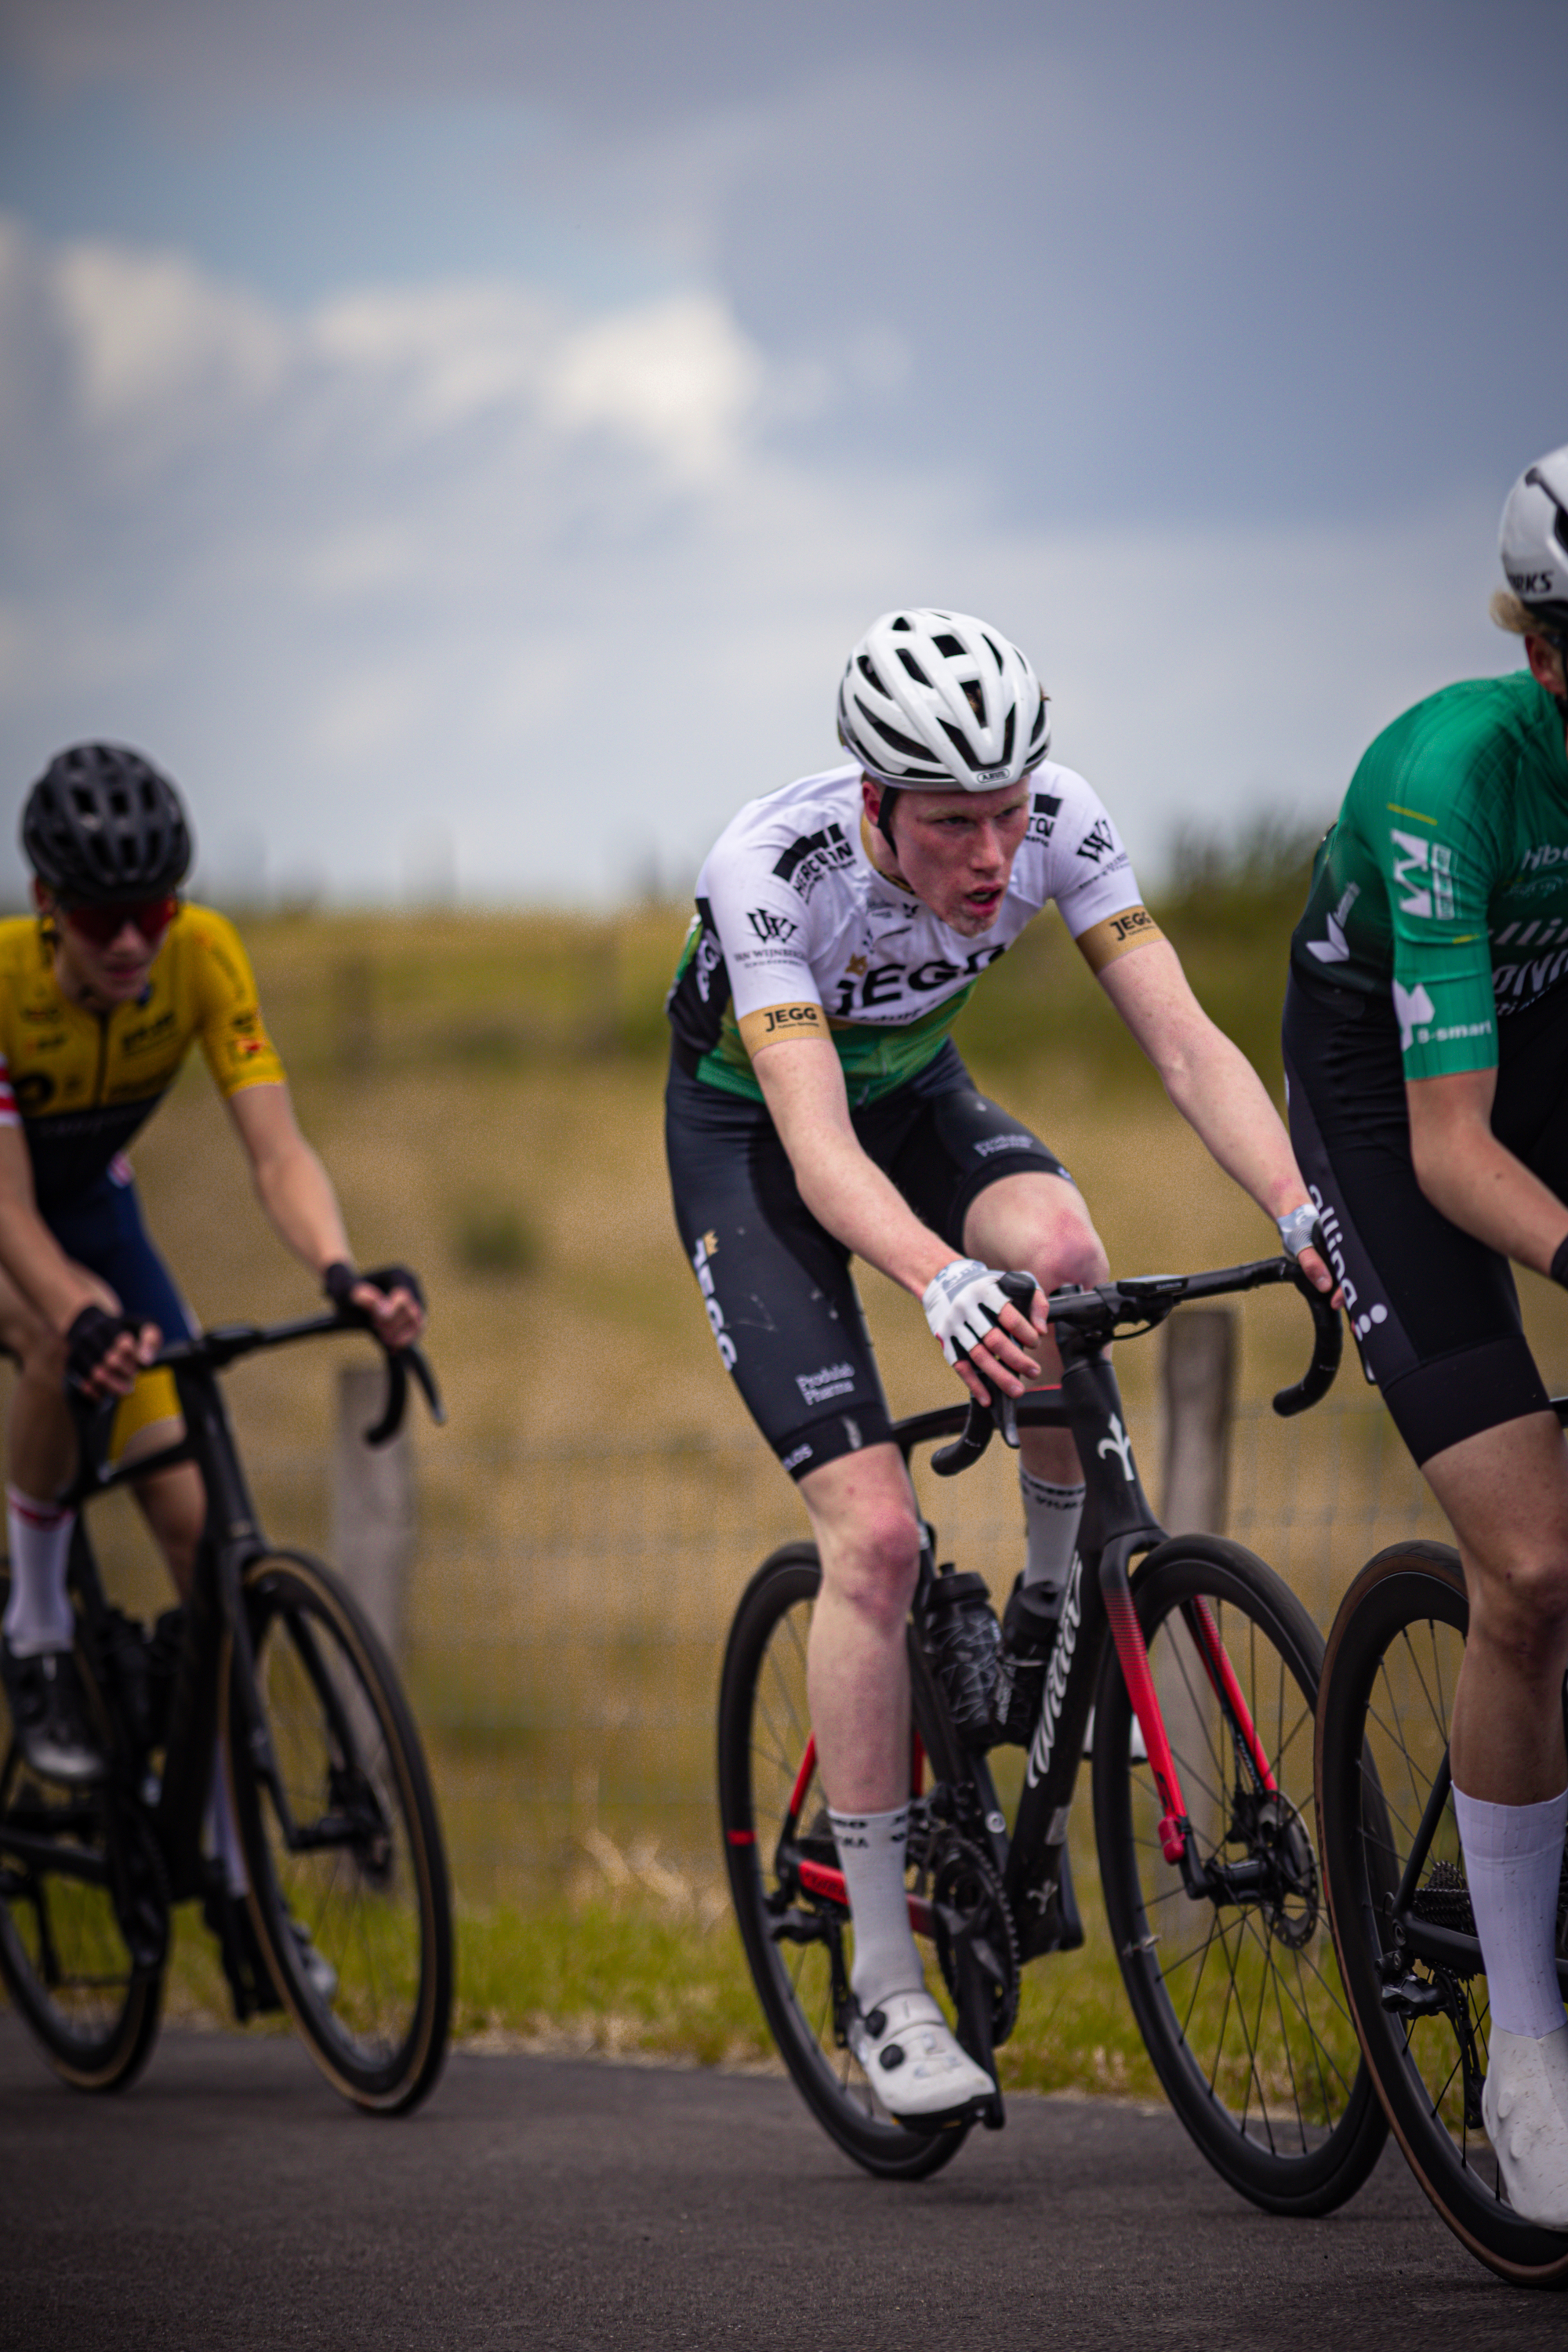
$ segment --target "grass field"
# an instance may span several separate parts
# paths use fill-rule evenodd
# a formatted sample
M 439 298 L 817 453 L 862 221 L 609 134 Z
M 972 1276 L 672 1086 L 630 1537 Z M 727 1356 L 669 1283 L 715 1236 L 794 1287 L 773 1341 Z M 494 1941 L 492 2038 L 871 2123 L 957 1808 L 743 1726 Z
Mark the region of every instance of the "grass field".
M 730 1605 L 763 1549 L 805 1528 L 794 1493 L 769 1463 L 718 1363 L 669 1213 L 662 1160 L 663 991 L 686 911 L 649 907 L 610 922 L 526 915 L 268 915 L 241 921 L 305 1127 L 336 1176 L 361 1263 L 402 1257 L 425 1274 L 450 1428 L 417 1436 L 422 1538 L 409 1597 L 408 1677 L 442 1791 L 460 1898 L 462 2029 L 705 2060 L 761 2061 L 766 2048 L 720 1892 L 708 1795 L 715 1663 Z M 976 1076 L 1050 1140 L 1080 1181 L 1119 1273 L 1217 1264 L 1269 1252 L 1271 1228 L 1206 1159 L 1126 1039 L 1052 914 L 988 978 L 958 1032 Z M 133 1151 L 149 1219 L 205 1322 L 307 1309 L 311 1288 L 256 1213 L 222 1108 L 197 1061 Z M 1373 1417 L 1282 1427 L 1257 1415 L 1237 1434 L 1241 1531 L 1289 1572 L 1321 1621 L 1359 1558 L 1400 1529 L 1412 1489 L 1379 1444 Z M 1207 1001 L 1277 1086 L 1283 947 L 1300 877 L 1259 851 L 1251 868 L 1196 869 L 1163 917 Z M 1031 1974 L 1008 2074 L 1036 2086 L 1152 2088 L 1093 1905 L 1091 1837 L 1073 1837 L 1089 1944 Z M 334 1361 L 320 1348 L 246 1366 L 230 1385 L 272 1533 L 321 1544 Z M 868 1272 L 866 1306 L 895 1411 L 942 1402 L 952 1388 L 913 1305 Z M 1010 1582 L 1016 1503 L 992 1465 L 941 1499 L 963 1561 Z M 1302 1368 L 1306 1318 L 1279 1294 L 1242 1310 L 1241 1395 L 1255 1402 Z M 1118 1364 L 1145 1470 L 1157 1468 L 1154 1349 L 1129 1346 Z M 1525 1276 L 1526 1314 L 1549 1377 L 1568 1374 L 1568 1300 Z M 132 1603 L 162 1606 L 157 1578 L 126 1522 L 109 1546 Z M 208 2011 L 218 1992 L 210 1960 L 187 1926 L 177 1976 L 179 2004 Z

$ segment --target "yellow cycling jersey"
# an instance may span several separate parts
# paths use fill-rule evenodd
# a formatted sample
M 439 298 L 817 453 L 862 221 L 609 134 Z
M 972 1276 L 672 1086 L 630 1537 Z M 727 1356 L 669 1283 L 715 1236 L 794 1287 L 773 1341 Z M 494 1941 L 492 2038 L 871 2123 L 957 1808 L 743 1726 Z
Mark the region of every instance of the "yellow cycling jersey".
M 53 943 L 38 918 L 0 919 L 0 1124 L 22 1125 L 28 1146 L 40 1209 L 78 1197 L 94 1184 L 150 1115 L 174 1079 L 193 1042 L 199 1041 L 216 1085 L 226 1097 L 251 1086 L 283 1082 L 284 1070 L 263 1024 L 252 971 L 234 927 L 214 909 L 181 906 L 165 936 L 142 998 L 99 1015 L 70 1002 L 55 978 Z

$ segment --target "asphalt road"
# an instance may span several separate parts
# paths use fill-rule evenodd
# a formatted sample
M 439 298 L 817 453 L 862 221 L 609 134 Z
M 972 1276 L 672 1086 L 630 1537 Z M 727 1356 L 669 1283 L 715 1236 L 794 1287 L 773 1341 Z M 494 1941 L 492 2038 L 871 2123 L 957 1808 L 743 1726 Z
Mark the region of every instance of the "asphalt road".
M 9 2017 L 0 2020 L 0 2344 L 37 2352 L 241 2352 L 273 2347 L 785 2347 L 791 2352 L 921 2352 L 939 2342 L 975 2352 L 1131 2346 L 1268 2352 L 1365 2344 L 1394 2351 L 1563 2342 L 1565 2300 L 1509 2289 L 1475 2263 L 1436 2222 L 1392 2150 L 1358 2200 L 1327 2221 L 1277 2222 L 1249 2209 L 1212 2174 L 1169 2116 L 1120 2104 L 1015 2098 L 1003 2135 L 975 2135 L 945 2172 L 916 2187 L 879 2185 L 837 2157 L 784 2081 L 538 2058 L 457 2055 L 427 2107 L 405 2122 L 370 2121 L 345 2108 L 289 2040 L 167 2032 L 142 2083 L 122 2098 L 88 2099 L 56 2084 Z

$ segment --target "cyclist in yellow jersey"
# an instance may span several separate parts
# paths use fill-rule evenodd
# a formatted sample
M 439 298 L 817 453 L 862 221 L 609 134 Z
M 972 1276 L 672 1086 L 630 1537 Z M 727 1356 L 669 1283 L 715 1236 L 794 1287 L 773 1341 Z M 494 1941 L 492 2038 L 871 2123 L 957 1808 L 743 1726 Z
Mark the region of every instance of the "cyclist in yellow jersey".
M 10 1588 L 0 1640 L 0 1670 L 16 1734 L 32 1770 L 63 1782 L 91 1782 L 102 1769 L 71 1661 L 72 1615 L 65 1581 L 72 1518 L 53 1499 L 71 1474 L 77 1446 L 65 1383 L 95 1399 L 122 1398 L 114 1440 L 132 1459 L 170 1441 L 178 1402 L 168 1373 L 142 1373 L 162 1341 L 190 1325 L 176 1288 L 145 1233 L 124 1149 L 172 1084 L 192 1044 L 198 1041 L 232 1118 L 262 1206 L 281 1240 L 318 1275 L 328 1296 L 363 1309 L 388 1345 L 408 1345 L 425 1326 L 417 1282 L 401 1267 L 357 1276 L 332 1184 L 296 1125 L 281 1064 L 267 1034 L 246 953 L 226 919 L 176 897 L 192 856 L 189 828 L 173 784 L 135 751 L 91 742 L 61 751 L 31 792 L 23 814 L 22 846 L 34 871 L 37 914 L 0 923 L 0 1344 L 20 1365 L 8 1430 Z M 138 1481 L 135 1493 L 184 1591 L 202 1530 L 205 1501 L 195 1465 L 184 1465 Z M 223 1775 L 215 1776 L 214 1841 L 232 1896 L 244 1893 L 243 1862 L 222 1801 Z M 218 1920 L 227 1964 L 236 1904 Z

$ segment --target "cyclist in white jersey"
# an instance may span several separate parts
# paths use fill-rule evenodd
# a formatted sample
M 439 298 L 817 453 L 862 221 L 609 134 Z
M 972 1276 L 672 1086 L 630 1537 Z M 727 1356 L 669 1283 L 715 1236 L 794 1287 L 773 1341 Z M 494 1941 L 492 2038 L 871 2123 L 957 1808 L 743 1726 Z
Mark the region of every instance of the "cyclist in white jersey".
M 914 609 L 879 618 L 849 656 L 837 716 L 850 763 L 749 804 L 721 836 L 699 877 L 698 910 L 668 999 L 674 1039 L 667 1127 L 676 1213 L 723 1362 L 803 1495 L 824 1569 L 807 1660 L 811 1717 L 855 1926 L 850 2045 L 890 2114 L 928 2126 L 963 2113 L 995 2087 L 958 2046 L 925 1986 L 904 1899 L 909 1699 L 903 1630 L 919 1560 L 919 1513 L 897 1448 L 847 1265 L 857 1252 L 921 1301 L 932 1333 L 972 1394 L 985 1393 L 975 1362 L 1008 1394 L 1060 1376 L 1041 1292 L 1106 1278 L 1107 1260 L 1079 1193 L 1049 1148 L 976 1090 L 947 1033 L 977 979 L 1052 898 L 1107 992 L 1213 1156 L 1269 1215 L 1321 1288 L 1331 1279 L 1310 1244 L 1313 1213 L 1281 1123 L 1251 1066 L 1197 1005 L 1173 951 L 1144 908 L 1115 825 L 1084 778 L 1048 761 L 1048 702 L 1028 662 L 1001 634 L 966 615 Z M 1072 1557 L 1084 1485 L 1070 1433 L 1037 1429 L 1020 1446 L 1027 1553 L 1004 1634 L 1048 1643 Z M 1004 1300 L 997 1268 L 1035 1277 L 1032 1320 Z

